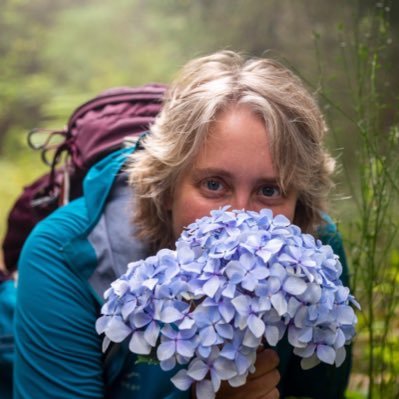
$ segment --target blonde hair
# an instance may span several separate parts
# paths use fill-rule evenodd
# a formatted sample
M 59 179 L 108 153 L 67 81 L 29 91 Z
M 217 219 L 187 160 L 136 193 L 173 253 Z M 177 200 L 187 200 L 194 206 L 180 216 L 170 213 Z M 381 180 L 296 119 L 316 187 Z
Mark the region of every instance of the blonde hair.
M 331 174 L 334 169 L 334 161 L 322 145 L 326 130 L 324 119 L 313 97 L 295 75 L 280 63 L 272 59 L 247 59 L 233 51 L 222 51 L 211 55 L 195 59 L 186 64 L 167 92 L 162 110 L 141 144 L 145 148 L 134 153 L 129 167 L 130 183 L 134 188 L 136 196 L 134 220 L 138 230 L 138 237 L 147 241 L 153 248 L 172 247 L 174 240 L 170 213 L 166 205 L 172 198 L 177 179 L 181 173 L 194 158 L 204 143 L 210 126 L 219 112 L 234 104 L 245 104 L 261 117 L 268 131 L 273 161 L 279 174 L 279 184 L 284 192 L 293 187 L 299 194 L 294 220 L 304 231 L 313 232 L 321 220 L 320 212 L 325 209 L 326 197 L 332 185 Z

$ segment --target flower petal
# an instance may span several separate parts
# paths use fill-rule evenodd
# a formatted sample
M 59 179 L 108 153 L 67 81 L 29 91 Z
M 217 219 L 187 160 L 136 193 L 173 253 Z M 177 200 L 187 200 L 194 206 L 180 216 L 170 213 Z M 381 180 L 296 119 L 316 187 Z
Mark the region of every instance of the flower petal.
M 135 331 L 137 332 L 134 332 L 130 340 L 129 345 L 129 350 L 134 353 L 141 355 L 148 355 L 151 351 L 151 347 L 148 343 L 144 337 L 144 332 L 140 331 Z
M 284 315 L 287 311 L 288 307 L 287 302 L 282 292 L 277 292 L 276 294 L 272 295 L 270 299 L 272 304 L 274 308 L 280 316 Z
M 266 325 L 265 330 L 265 337 L 267 341 L 267 343 L 271 346 L 276 346 L 279 340 L 279 331 L 278 327 L 271 325 Z
M 187 264 L 193 261 L 195 257 L 195 253 L 194 252 L 190 247 L 188 243 L 180 242 L 176 242 L 177 256 L 178 261 L 182 264 Z
M 176 346 L 175 342 L 167 340 L 163 342 L 158 346 L 157 351 L 157 358 L 161 361 L 168 359 L 174 355 L 175 354 Z
M 316 345 L 314 344 L 310 344 L 305 347 L 301 348 L 294 348 L 294 351 L 293 351 L 295 354 L 304 358 L 308 358 L 314 354 L 315 353 Z
M 203 381 L 197 383 L 196 386 L 196 395 L 197 399 L 214 399 L 215 397 L 215 392 L 214 392 L 212 383 L 208 380 L 201 380 Z
M 226 359 L 222 357 L 218 357 L 215 361 L 213 365 L 214 369 L 217 373 L 221 380 L 227 380 L 237 375 L 237 372 L 235 364 L 233 361 Z
M 236 356 L 235 365 L 236 363 L 237 370 L 239 375 L 241 375 L 248 372 L 249 369 L 252 363 L 250 358 L 249 357 L 242 354 L 243 353 L 238 352 Z M 229 381 L 231 379 L 230 377 Z
M 235 312 L 234 306 L 230 303 L 225 301 L 219 305 L 219 311 L 225 322 L 228 323 L 233 319 Z
M 345 359 L 346 355 L 346 350 L 344 346 L 339 348 L 336 351 L 336 356 L 335 363 L 336 367 L 340 367 L 343 363 Z
M 265 325 L 262 320 L 253 314 L 250 314 L 248 318 L 248 326 L 251 331 L 254 335 L 255 337 L 260 338 L 263 334 L 265 330 Z
M 225 323 L 227 324 L 216 324 L 215 328 L 220 337 L 224 338 L 225 339 L 233 339 L 234 335 L 234 331 L 232 326 L 233 325 Z
M 331 347 L 327 345 L 318 345 L 316 350 L 317 356 L 320 360 L 328 364 L 334 364 L 336 356 L 336 354 L 335 350 Z
M 161 369 L 164 371 L 169 371 L 176 367 L 176 360 L 174 356 L 173 356 L 168 359 L 162 361 L 161 360 L 159 364 Z
M 96 320 L 95 326 L 97 334 L 101 334 L 105 331 L 109 321 L 110 321 L 111 316 L 102 316 Z
M 191 378 L 196 381 L 200 381 L 204 379 L 209 370 L 208 366 L 201 360 L 196 358 L 189 364 L 187 374 Z
M 173 323 L 177 321 L 182 319 L 183 316 L 181 312 L 177 309 L 172 306 L 168 306 L 162 310 L 161 313 L 160 321 L 164 323 Z
M 186 369 L 181 369 L 171 378 L 171 382 L 180 390 L 184 391 L 188 390 L 191 385 L 193 381 L 193 379 L 189 377 Z
M 152 278 L 148 279 L 143 282 L 142 281 L 142 285 L 146 287 L 150 290 L 153 290 L 155 286 L 158 282 L 158 279 L 156 278 Z
M 152 320 L 151 316 L 149 314 L 142 311 L 140 311 L 138 312 L 133 314 L 132 318 L 132 322 L 133 324 L 136 328 L 140 328 L 150 323 Z
M 236 297 L 231 301 L 231 302 L 238 313 L 243 314 L 241 315 L 246 315 L 248 311 L 250 301 L 248 297 L 245 295 L 240 295 Z
M 302 279 L 298 277 L 293 276 L 289 276 L 285 281 L 283 285 L 283 287 L 287 293 L 288 293 L 292 295 L 300 295 L 304 293 L 306 291 L 307 287 L 307 283 Z
M 153 347 L 155 347 L 156 343 L 157 342 L 160 330 L 160 326 L 157 322 L 153 321 L 148 325 L 144 333 L 144 337 L 147 343 Z
M 135 309 L 137 304 L 137 300 L 136 298 L 132 296 L 130 300 L 125 301 L 122 306 L 121 311 L 122 317 L 126 320 L 129 316 Z
M 106 327 L 105 333 L 108 338 L 112 341 L 118 343 L 123 341 L 132 331 L 132 329 L 124 323 L 120 317 L 115 316 L 110 319 Z
M 209 297 L 213 298 L 217 291 L 220 286 L 220 280 L 217 276 L 213 276 L 204 284 L 203 288 L 203 292 Z
M 280 251 L 281 248 L 283 247 L 284 243 L 285 242 L 280 239 L 277 238 L 269 240 L 263 248 L 272 253 L 273 254 L 275 254 Z
M 196 347 L 195 343 L 190 341 L 191 340 L 178 340 L 176 344 L 176 350 L 179 355 L 190 358 L 193 357 Z
M 308 370 L 316 366 L 320 363 L 320 361 L 317 357 L 315 353 L 313 355 L 307 358 L 303 358 L 300 363 L 303 370 Z
M 206 347 L 209 346 L 214 345 L 217 341 L 218 336 L 217 335 L 213 327 L 214 326 L 210 326 L 203 328 L 199 333 L 199 337 L 202 345 Z
M 345 324 L 352 325 L 356 317 L 352 307 L 343 305 L 337 307 L 336 312 L 337 321 L 341 324 Z
M 257 338 L 248 328 L 245 333 L 243 341 L 243 345 L 249 348 L 258 348 L 260 344 L 261 340 L 261 338 Z

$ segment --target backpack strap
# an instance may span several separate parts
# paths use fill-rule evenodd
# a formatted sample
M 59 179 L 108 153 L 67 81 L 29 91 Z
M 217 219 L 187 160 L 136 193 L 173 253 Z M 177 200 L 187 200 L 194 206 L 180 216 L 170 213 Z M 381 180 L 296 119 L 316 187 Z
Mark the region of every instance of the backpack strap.
M 147 246 L 135 238 L 135 228 L 131 221 L 131 209 L 133 201 L 133 191 L 127 184 L 127 174 L 118 174 L 99 220 L 89 234 L 87 238 L 91 245 L 95 250 L 98 262 L 96 268 L 90 276 L 88 280 L 91 286 L 98 296 L 102 298 L 105 291 L 109 287 L 112 282 L 126 272 L 128 263 L 145 258 L 149 255 Z
M 100 308 L 104 302 L 103 297 L 104 292 L 112 282 L 127 270 L 128 263 L 148 257 L 148 248 L 142 243 L 134 238 L 134 228 L 128 215 L 133 202 L 133 192 L 127 183 L 127 174 L 121 171 L 129 155 L 140 147 L 137 141 L 134 146 L 113 153 L 96 164 L 89 172 L 84 182 L 85 190 L 85 198 L 90 222 L 85 231 L 63 247 L 63 251 L 69 265 L 80 277 L 88 283 L 88 287 L 92 292 L 98 303 L 98 316 L 100 316 Z M 104 355 L 104 377 L 109 387 L 121 373 L 129 356 L 128 341 L 120 344 L 111 344 Z

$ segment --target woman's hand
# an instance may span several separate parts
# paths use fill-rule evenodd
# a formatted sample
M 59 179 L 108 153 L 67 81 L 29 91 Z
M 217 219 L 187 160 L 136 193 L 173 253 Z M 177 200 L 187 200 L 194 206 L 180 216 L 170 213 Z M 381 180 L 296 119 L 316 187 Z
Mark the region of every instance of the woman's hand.
M 255 365 L 256 369 L 255 373 L 249 375 L 246 383 L 242 386 L 233 388 L 227 382 L 223 382 L 216 396 L 217 399 L 222 399 L 226 398 L 233 399 L 275 399 L 279 398 L 279 392 L 277 388 L 280 379 L 280 375 L 277 369 L 279 362 L 279 358 L 276 352 L 271 349 L 265 349 L 257 353 L 257 359 Z

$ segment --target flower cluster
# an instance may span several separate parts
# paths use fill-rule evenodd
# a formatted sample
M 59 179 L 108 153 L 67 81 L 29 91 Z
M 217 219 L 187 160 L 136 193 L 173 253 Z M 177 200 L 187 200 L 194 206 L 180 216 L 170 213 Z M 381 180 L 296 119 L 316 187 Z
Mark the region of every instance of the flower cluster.
M 129 265 L 127 272 L 112 284 L 105 294 L 106 301 L 96 325 L 98 334 L 105 333 L 104 351 L 110 341 L 119 342 L 130 336 L 129 349 L 139 355 L 156 355 L 163 370 L 170 370 L 178 364 L 185 365 L 171 380 L 181 390 L 187 390 L 192 383 L 196 383 L 197 397 L 212 398 L 218 390 L 222 380 L 227 380 L 233 387 L 244 384 L 249 373 L 254 371 L 257 348 L 264 342 L 274 347 L 286 332 L 295 354 L 300 355 L 302 368 L 310 368 L 322 361 L 339 366 L 345 359 L 345 346 L 355 334 L 356 316 L 350 304 L 359 305 L 339 279 L 342 269 L 338 258 L 331 249 L 309 234 L 305 234 L 282 215 L 274 217 L 270 210 L 253 211 L 229 211 L 227 207 L 216 211 L 188 226 L 177 242 L 175 251 L 162 249 L 156 255 Z

